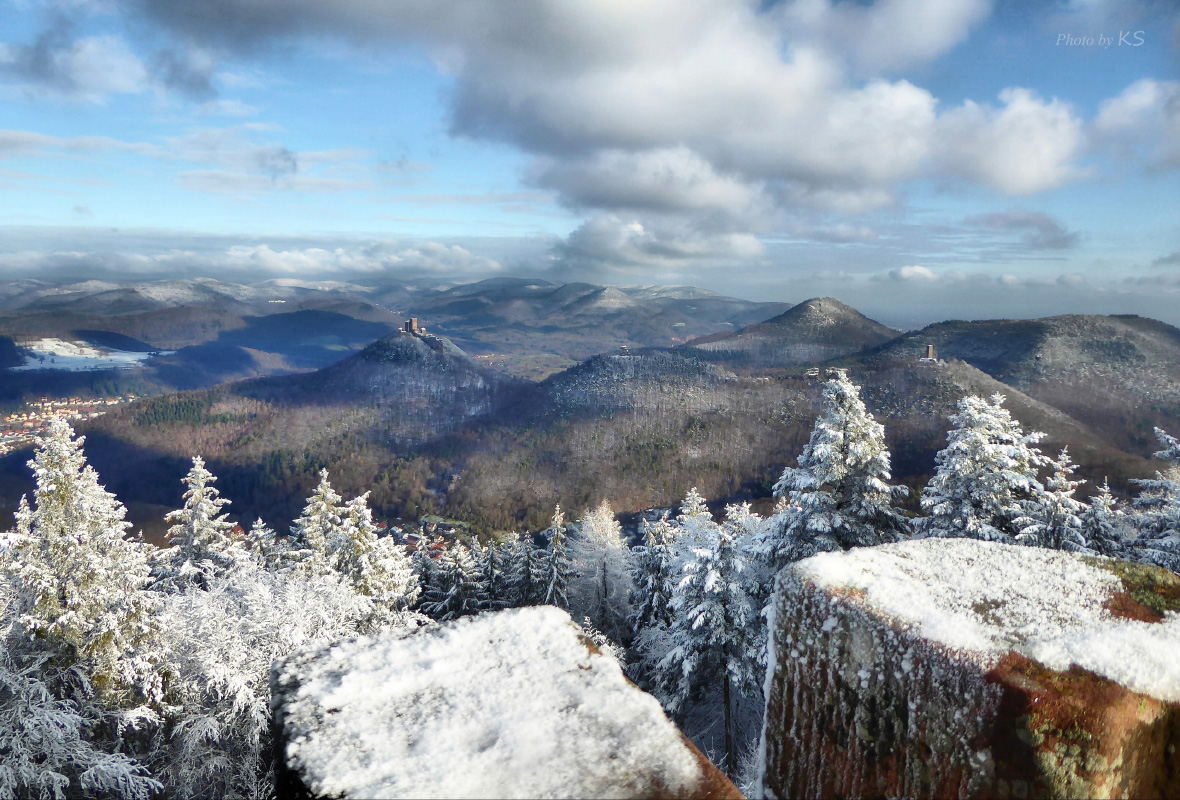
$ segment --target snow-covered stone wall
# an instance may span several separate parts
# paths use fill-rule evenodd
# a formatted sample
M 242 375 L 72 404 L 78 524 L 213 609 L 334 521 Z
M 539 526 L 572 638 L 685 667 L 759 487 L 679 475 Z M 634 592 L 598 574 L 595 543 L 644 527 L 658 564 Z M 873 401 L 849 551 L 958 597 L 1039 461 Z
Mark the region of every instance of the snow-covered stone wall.
M 351 798 L 394 797 L 533 797 L 741 797 L 732 784 L 678 732 L 654 699 L 628 682 L 614 658 L 601 654 L 560 609 L 536 607 L 475 616 L 422 631 L 348 640 L 304 651 L 274 664 L 271 684 L 280 795 Z
M 1180 787 L 1180 578 L 1157 568 L 1042 549 L 958 539 L 930 539 L 814 556 L 780 572 L 772 608 L 766 712 L 759 763 L 761 788 L 768 797 L 1178 797 Z

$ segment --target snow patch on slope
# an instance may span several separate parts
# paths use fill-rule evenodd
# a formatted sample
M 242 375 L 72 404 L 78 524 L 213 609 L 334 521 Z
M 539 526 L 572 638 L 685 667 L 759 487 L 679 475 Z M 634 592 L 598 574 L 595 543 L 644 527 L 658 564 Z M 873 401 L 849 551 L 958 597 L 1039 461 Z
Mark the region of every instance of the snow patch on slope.
M 71 342 L 55 338 L 43 338 L 23 345 L 30 352 L 23 365 L 10 368 L 14 371 L 57 370 L 74 372 L 107 369 L 129 369 L 137 367 L 154 355 L 167 355 L 171 351 L 145 352 L 131 352 L 114 349 L 93 347 L 83 342 Z
M 1159 624 L 1113 617 L 1103 604 L 1123 588 L 1121 581 L 1112 573 L 1069 553 L 958 538 L 914 541 L 815 556 L 795 564 L 796 575 L 824 589 L 863 595 L 855 602 L 922 637 L 955 649 L 977 654 L 987 666 L 995 663 L 1011 649 L 1059 672 L 1076 665 L 1136 691 L 1169 701 L 1180 701 L 1180 615 L 1170 614 Z

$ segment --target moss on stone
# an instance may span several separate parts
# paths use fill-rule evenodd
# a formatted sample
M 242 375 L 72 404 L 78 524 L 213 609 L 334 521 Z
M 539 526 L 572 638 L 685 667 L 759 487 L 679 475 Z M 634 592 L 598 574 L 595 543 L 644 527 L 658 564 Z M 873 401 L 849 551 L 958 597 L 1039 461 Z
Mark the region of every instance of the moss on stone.
M 1135 563 L 1114 559 L 1086 557 L 1085 561 L 1092 566 L 1106 570 L 1116 575 L 1122 583 L 1126 594 L 1137 603 L 1162 616 L 1169 612 L 1180 612 L 1180 577 L 1168 570 L 1156 566 Z

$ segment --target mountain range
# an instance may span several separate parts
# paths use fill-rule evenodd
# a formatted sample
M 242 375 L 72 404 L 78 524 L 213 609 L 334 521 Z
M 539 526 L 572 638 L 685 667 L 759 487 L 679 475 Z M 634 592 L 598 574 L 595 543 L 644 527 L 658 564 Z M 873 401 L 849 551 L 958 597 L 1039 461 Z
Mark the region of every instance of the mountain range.
M 1069 316 L 1033 320 L 947 321 L 902 334 L 831 298 L 815 298 L 791 307 L 734 300 L 689 288 L 619 288 L 497 279 L 443 290 L 390 289 L 368 292 L 372 307 L 400 321 L 413 308 L 427 334 L 391 333 L 393 325 L 315 309 L 251 316 L 195 347 L 217 360 L 216 348 L 266 355 L 252 343 L 281 349 L 286 372 L 231 382 L 179 393 L 167 392 L 115 411 L 88 425 L 88 451 L 110 488 L 132 503 L 151 510 L 176 504 L 189 457 L 203 454 L 242 519 L 260 515 L 278 525 L 294 516 L 322 467 L 347 494 L 371 490 L 373 507 L 392 519 L 439 513 L 468 520 L 482 530 L 541 527 L 556 501 L 576 511 L 607 497 L 622 512 L 673 505 L 691 485 L 718 502 L 745 500 L 769 506 L 770 486 L 804 446 L 819 408 L 825 369 L 848 368 L 870 409 L 886 427 L 896 479 L 917 491 L 930 475 L 956 403 L 964 394 L 1005 394 L 1007 408 L 1030 429 L 1045 431 L 1047 452 L 1067 446 L 1091 487 L 1107 478 L 1118 493 L 1134 491 L 1128 480 L 1153 473 L 1154 425 L 1176 432 L 1180 422 L 1180 329 L 1139 317 Z M 340 342 L 333 362 L 313 370 L 314 358 L 296 361 L 307 336 L 333 326 Z M 24 470 L 13 455 L 0 462 L 0 499 L 13 500 Z M 571 365 L 527 381 L 519 365 L 543 356 L 567 359 Z M 674 332 L 687 332 L 689 315 L 702 335 L 680 343 Z M 151 368 L 183 359 L 184 347 Z M 930 344 L 939 358 L 922 360 Z
M 417 317 L 428 330 L 443 334 L 490 367 L 518 377 L 538 379 L 595 354 L 618 347 L 671 346 L 699 336 L 737 329 L 785 310 L 786 303 L 753 303 L 689 287 L 606 287 L 580 283 L 562 284 L 514 278 L 498 278 L 446 288 L 366 285 L 352 283 L 273 280 L 250 286 L 200 279 L 121 285 L 97 281 L 55 286 L 28 281 L 6 284 L 0 295 L 0 369 L 20 363 L 12 348 L 45 336 L 94 344 L 173 352 L 147 361 L 138 373 L 114 376 L 119 387 L 139 394 L 213 386 L 230 380 L 310 370 L 330 365 Z M 51 383 L 67 394 L 113 377 L 82 374 L 71 379 L 13 377 L 0 392 L 0 404 L 36 392 L 37 381 Z

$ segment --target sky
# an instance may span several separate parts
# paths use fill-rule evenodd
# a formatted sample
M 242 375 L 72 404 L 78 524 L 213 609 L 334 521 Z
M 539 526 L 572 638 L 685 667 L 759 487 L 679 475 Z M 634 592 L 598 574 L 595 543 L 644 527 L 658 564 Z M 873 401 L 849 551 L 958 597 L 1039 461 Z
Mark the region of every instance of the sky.
M 946 318 L 1026 317 L 1060 313 L 1138 313 L 1180 324 L 1180 4 L 1174 0 L 694 0 L 398 0 L 0 0 L 0 279 L 213 277 L 247 283 L 283 276 L 427 285 L 511 275 L 612 284 L 690 284 L 747 299 L 789 301 L 830 294 L 889 324 L 914 325 Z

